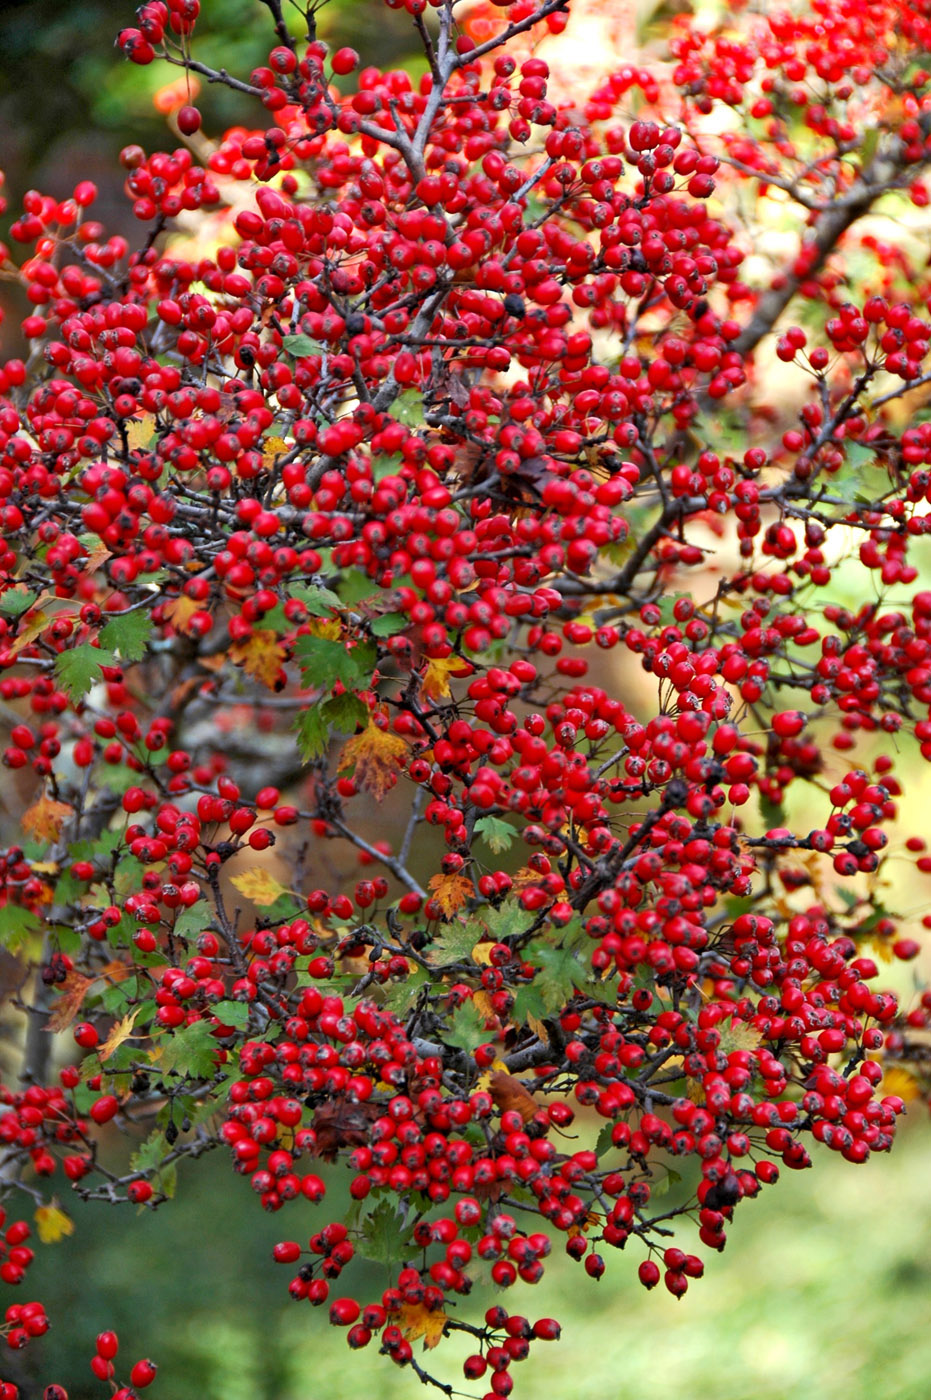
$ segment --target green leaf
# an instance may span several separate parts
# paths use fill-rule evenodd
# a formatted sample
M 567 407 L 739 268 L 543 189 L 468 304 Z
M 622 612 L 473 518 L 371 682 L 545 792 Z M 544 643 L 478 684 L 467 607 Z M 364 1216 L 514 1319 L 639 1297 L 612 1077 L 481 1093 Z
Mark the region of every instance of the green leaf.
M 32 936 L 41 930 L 41 922 L 38 916 L 31 911 L 20 906 L 7 903 L 0 910 L 0 945 L 13 954 L 24 946 Z
M 500 818 L 492 816 L 486 816 L 478 820 L 475 824 L 475 833 L 480 836 L 494 854 L 499 854 L 507 851 L 511 847 L 514 837 L 514 830 L 509 823 Z
M 375 1263 L 390 1264 L 401 1263 L 409 1254 L 411 1249 L 412 1231 L 388 1200 L 381 1200 L 372 1211 L 360 1219 L 361 1237 L 354 1241 L 356 1253 Z
M 299 752 L 306 763 L 326 752 L 330 736 L 328 727 L 321 713 L 322 706 L 312 705 L 298 715 L 294 726 Z
M 347 689 L 359 689 L 369 684 L 377 656 L 376 647 L 371 643 L 361 643 L 350 649 L 342 642 L 310 635 L 301 635 L 295 643 L 295 656 L 304 674 L 305 684 L 330 690 L 338 681 Z
M 533 942 L 527 951 L 527 960 L 539 965 L 539 970 L 533 984 L 538 986 L 545 1009 L 549 1013 L 561 1010 L 572 997 L 581 990 L 592 991 L 589 972 L 569 948 L 545 943 Z
M 453 1013 L 451 1021 L 445 1031 L 444 1042 L 470 1053 L 488 1040 L 488 1033 L 485 1027 L 485 1018 L 474 1005 L 473 1001 L 469 999 L 461 1004 Z
M 319 353 L 320 347 L 318 343 L 305 334 L 297 333 L 284 336 L 282 340 L 282 345 L 286 352 L 296 358 L 306 357 Z
M 403 631 L 410 621 L 403 613 L 387 613 L 374 618 L 370 624 L 370 630 L 376 637 L 386 637 Z
M 0 597 L 0 613 L 9 617 L 18 617 L 28 610 L 36 601 L 37 594 L 18 586 L 6 590 Z
M 55 662 L 55 675 L 58 683 L 74 702 L 80 701 L 101 679 L 103 666 L 111 667 L 117 665 L 117 656 L 111 651 L 95 647 L 89 643 L 84 643 L 68 649 L 59 654 Z
M 172 930 L 173 936 L 190 942 L 196 940 L 209 924 L 210 918 L 210 912 L 205 902 L 198 901 L 192 905 L 179 909 L 176 915 Z
M 342 606 L 341 598 L 331 590 L 323 586 L 315 586 L 302 584 L 292 587 L 291 596 L 303 602 L 309 614 L 320 617 L 326 617 Z
M 611 1122 L 604 1124 L 599 1133 L 594 1150 L 599 1159 L 609 1152 L 615 1149 L 612 1137 L 614 1126 Z
M 175 1074 L 195 1079 L 212 1079 L 215 1071 L 215 1060 L 219 1045 L 213 1034 L 214 1027 L 209 1021 L 200 1020 L 177 1030 L 169 1031 L 154 1039 L 154 1047 L 160 1051 L 152 1066 L 158 1074 L 164 1076 Z
M 365 726 L 369 719 L 369 710 L 363 701 L 354 693 L 347 691 L 326 700 L 321 707 L 321 714 L 329 727 L 344 734 L 352 734 L 359 725 Z
M 222 1000 L 212 1005 L 211 1011 L 223 1025 L 231 1026 L 239 1030 L 244 1030 L 248 1024 L 249 1014 L 247 1005 L 241 1002 L 230 1000 Z
M 478 926 L 474 919 L 470 919 L 464 923 L 454 920 L 443 926 L 431 941 L 428 951 L 431 964 L 438 967 L 457 962 L 471 962 L 472 950 L 481 939 L 485 930 Z
M 536 1020 L 541 1020 L 549 1013 L 542 992 L 536 981 L 532 981 L 519 987 L 515 993 L 512 1011 L 512 1018 L 517 1024 L 526 1025 L 531 1016 Z
M 400 1017 L 405 1016 L 417 999 L 423 987 L 429 984 L 430 978 L 425 969 L 417 966 L 404 978 L 387 986 L 380 997 L 380 1005 L 394 1012 Z
M 177 1169 L 174 1161 L 163 1167 L 159 1165 L 170 1152 L 171 1148 L 162 1129 L 156 1129 L 133 1155 L 130 1160 L 130 1168 L 134 1171 L 146 1171 L 152 1168 L 157 1168 L 156 1180 L 159 1190 L 170 1199 L 175 1194 L 177 1179 Z
M 363 570 L 354 570 L 341 576 L 339 584 L 341 606 L 351 606 L 364 601 L 373 602 L 377 601 L 381 595 L 377 589 L 373 587 L 373 581 Z
M 389 410 L 393 416 L 403 423 L 409 426 L 420 426 L 423 421 L 423 396 L 419 390 L 413 389 L 408 389 L 400 393 L 391 406 Z
M 515 898 L 505 899 L 497 909 L 489 905 L 480 910 L 479 915 L 489 935 L 496 941 L 501 942 L 507 938 L 522 934 L 533 923 L 533 916 L 521 907 Z
M 143 608 L 114 615 L 109 618 L 101 630 L 100 637 L 101 645 L 109 650 L 117 652 L 123 660 L 129 663 L 139 661 L 145 655 L 152 626 L 151 614 Z
M 682 1178 L 680 1173 L 671 1168 L 668 1168 L 665 1176 L 651 1183 L 651 1200 L 656 1200 L 661 1198 L 668 1194 L 673 1185 L 681 1182 Z

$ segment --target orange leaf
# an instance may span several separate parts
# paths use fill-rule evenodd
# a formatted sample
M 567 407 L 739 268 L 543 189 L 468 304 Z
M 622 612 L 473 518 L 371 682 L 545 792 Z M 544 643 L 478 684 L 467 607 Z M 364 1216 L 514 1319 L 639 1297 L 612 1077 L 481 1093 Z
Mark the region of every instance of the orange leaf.
M 428 886 L 433 898 L 447 918 L 451 917 L 473 896 L 473 887 L 470 880 L 460 874 L 438 875 L 431 877 Z
M 437 1346 L 443 1334 L 447 1319 L 445 1313 L 439 1310 L 429 1310 L 421 1303 L 404 1303 L 399 1311 L 397 1324 L 406 1340 L 411 1343 L 423 1336 L 425 1349 L 431 1349 Z
M 176 631 L 187 634 L 191 618 L 199 609 L 199 604 L 185 594 L 181 594 L 176 597 L 168 600 L 164 605 L 164 614 Z
M 235 643 L 230 649 L 229 656 L 236 664 L 242 665 L 246 672 L 270 689 L 274 689 L 285 658 L 285 652 L 275 632 L 269 629 L 258 629 L 246 640 Z
M 508 1073 L 497 1070 L 490 1075 L 488 1089 L 495 1104 L 503 1112 L 514 1110 L 520 1113 L 524 1122 L 529 1122 L 535 1115 L 538 1105 L 530 1093 L 520 1081 Z
M 71 805 L 43 796 L 22 815 L 21 824 L 24 830 L 37 841 L 53 843 L 58 839 L 65 821 L 72 815 L 74 810 Z
M 337 768 L 342 771 L 354 765 L 355 769 L 354 776 L 358 785 L 372 794 L 380 802 L 396 781 L 398 767 L 407 750 L 405 742 L 401 737 L 381 729 L 371 721 L 366 729 L 360 734 L 349 740 L 343 748 Z

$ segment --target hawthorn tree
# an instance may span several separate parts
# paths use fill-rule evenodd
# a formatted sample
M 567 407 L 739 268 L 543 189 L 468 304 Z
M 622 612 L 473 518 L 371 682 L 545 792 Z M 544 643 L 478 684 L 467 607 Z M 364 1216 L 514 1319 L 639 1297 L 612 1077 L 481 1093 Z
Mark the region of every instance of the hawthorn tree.
M 570 0 L 396 0 L 423 42 L 425 76 L 379 70 L 316 39 L 313 4 L 299 23 L 268 0 L 268 64 L 240 77 L 197 59 L 198 0 L 149 0 L 117 41 L 126 59 L 181 69 L 173 151 L 121 153 L 138 238 L 110 235 L 93 217 L 95 186 L 82 179 L 64 201 L 31 190 L 11 223 L 2 269 L 25 289 L 27 354 L 0 369 L 0 683 L 9 829 L 0 867 L 4 989 L 20 1055 L 2 1092 L 0 1281 L 27 1299 L 33 1237 L 54 1242 L 88 1199 L 157 1209 L 173 1196 L 177 1166 L 218 1148 L 282 1222 L 283 1285 L 346 1334 L 452 1394 L 429 1350 L 456 1331 L 473 1339 L 464 1375 L 492 1400 L 511 1393 L 513 1366 L 560 1330 L 521 1311 L 554 1245 L 597 1281 L 609 1260 L 680 1298 L 724 1240 L 740 1203 L 810 1163 L 811 1139 L 855 1164 L 892 1146 L 904 1069 L 920 1080 L 931 992 L 902 1007 L 881 982 L 877 953 L 913 960 L 921 947 L 886 890 L 931 867 L 923 839 L 895 828 L 901 768 L 931 758 L 931 574 L 920 543 L 931 527 L 930 276 L 908 212 L 925 208 L 931 151 L 930 0 L 823 0 L 763 16 L 732 0 L 716 27 L 677 15 L 648 66 L 621 65 L 587 93 L 547 90 Z M 100 1332 L 90 1367 L 116 1400 L 131 1400 L 156 1374 L 148 1358 L 125 1364 L 113 1331 Z M 193 101 L 198 79 L 239 93 L 243 124 L 209 141 Z M 41 1300 L 6 1307 L 5 1342 L 17 1352 L 49 1327 Z M 353 1283 L 356 1256 L 384 1263 L 391 1282 L 373 1298 Z M 334 1170 L 349 1172 L 352 1211 L 333 1219 L 325 1195 Z M 660 1199 L 675 1164 L 684 1192 Z

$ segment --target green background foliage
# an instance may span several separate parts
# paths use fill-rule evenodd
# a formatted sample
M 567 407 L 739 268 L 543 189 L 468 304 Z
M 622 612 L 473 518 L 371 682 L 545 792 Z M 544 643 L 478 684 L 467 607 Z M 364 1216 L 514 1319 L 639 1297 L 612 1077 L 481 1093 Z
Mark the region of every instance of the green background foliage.
M 539 1346 L 519 1371 L 527 1400 L 641 1400 L 787 1400 L 926 1400 L 931 1363 L 931 1333 L 927 1325 L 931 1261 L 924 1243 L 931 1235 L 925 1110 L 916 1104 L 894 1153 L 855 1168 L 818 1149 L 813 1171 L 792 1174 L 741 1210 L 724 1254 L 707 1256 L 706 1276 L 678 1303 L 661 1288 L 647 1295 L 635 1278 L 636 1255 L 594 1283 L 571 1261 L 554 1257 L 541 1285 L 487 1293 L 531 1318 L 557 1314 L 564 1327 L 560 1342 Z M 117 1330 L 128 1362 L 147 1347 L 170 1381 L 170 1400 L 343 1400 L 348 1393 L 398 1400 L 420 1393 L 416 1379 L 370 1349 L 349 1355 L 343 1335 L 327 1328 L 325 1310 L 290 1301 L 286 1291 L 293 1267 L 271 1262 L 272 1245 L 285 1237 L 305 1243 L 324 1216 L 302 1200 L 269 1217 L 259 1212 L 246 1180 L 233 1178 L 219 1151 L 181 1169 L 177 1198 L 155 1213 L 142 1211 L 137 1219 L 98 1202 L 72 1209 L 79 1223 L 74 1236 L 40 1251 L 28 1280 L 57 1323 L 42 1344 L 42 1372 L 60 1377 L 73 1400 L 99 1400 L 100 1386 L 88 1372 L 88 1356 L 102 1316 Z M 376 1298 L 389 1279 L 387 1268 L 371 1262 L 360 1296 Z M 443 1344 L 453 1380 L 452 1358 L 467 1355 L 468 1344 L 455 1337 Z M 326 1209 L 340 1203 L 340 1174 L 332 1174 Z M 38 1347 L 22 1358 L 38 1364 Z

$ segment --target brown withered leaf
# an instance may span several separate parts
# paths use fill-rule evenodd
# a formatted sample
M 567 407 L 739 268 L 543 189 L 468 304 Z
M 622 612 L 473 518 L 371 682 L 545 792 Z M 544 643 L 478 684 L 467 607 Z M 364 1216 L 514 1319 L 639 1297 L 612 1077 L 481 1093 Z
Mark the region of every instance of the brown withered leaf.
M 399 766 L 407 751 L 406 742 L 399 736 L 380 728 L 371 720 L 366 729 L 346 743 L 341 753 L 338 765 L 339 772 L 354 766 L 354 776 L 358 786 L 371 793 L 376 801 L 381 801 L 396 781 Z
M 524 1122 L 530 1121 L 537 1111 L 538 1105 L 530 1093 L 517 1078 L 504 1071 L 499 1070 L 491 1073 L 489 1077 L 488 1088 L 493 1101 L 502 1113 L 512 1110 L 519 1112 Z
M 316 1155 L 328 1161 L 335 1161 L 341 1148 L 362 1146 L 367 1143 L 372 1121 L 381 1114 L 379 1105 L 371 1103 L 349 1103 L 342 1099 L 333 1099 L 318 1105 L 310 1125 L 316 1135 Z
M 59 996 L 44 1028 L 52 1033 L 66 1029 L 77 1017 L 88 991 L 96 979 L 71 970 L 59 987 Z
M 57 1032 L 67 1028 L 75 1019 L 91 986 L 97 981 L 106 980 L 113 984 L 117 983 L 130 976 L 133 971 L 132 965 L 113 960 L 108 963 L 92 978 L 73 970 L 69 971 L 59 987 L 59 995 L 44 1028 L 51 1032 Z

